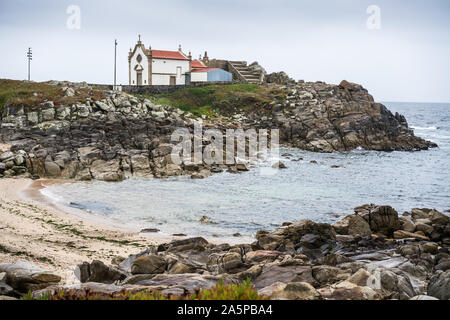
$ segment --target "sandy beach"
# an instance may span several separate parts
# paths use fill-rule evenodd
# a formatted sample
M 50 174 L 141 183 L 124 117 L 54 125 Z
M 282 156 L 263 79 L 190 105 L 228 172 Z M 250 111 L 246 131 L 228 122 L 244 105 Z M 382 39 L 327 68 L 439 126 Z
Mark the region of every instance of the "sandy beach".
M 72 271 L 74 266 L 84 261 L 100 260 L 109 264 L 114 256 L 126 257 L 131 254 L 137 253 L 150 246 L 162 241 L 141 236 L 136 233 L 127 233 L 109 226 L 68 214 L 57 208 L 50 203 L 43 202 L 39 197 L 39 190 L 44 182 L 51 183 L 51 181 L 42 180 L 34 181 L 27 179 L 0 179 L 0 263 L 11 263 L 20 260 L 25 260 L 49 270 L 55 271 L 67 279 L 73 275 Z

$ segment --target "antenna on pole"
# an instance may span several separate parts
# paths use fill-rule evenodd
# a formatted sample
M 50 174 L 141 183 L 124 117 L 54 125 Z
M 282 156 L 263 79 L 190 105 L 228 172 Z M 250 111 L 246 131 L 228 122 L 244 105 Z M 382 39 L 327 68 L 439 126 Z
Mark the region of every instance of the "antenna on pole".
M 114 85 L 113 90 L 116 90 L 116 67 L 117 51 L 117 45 L 118 43 L 116 38 L 115 41 L 115 45 L 114 62 Z
M 30 65 L 32 58 L 32 50 L 30 46 L 28 49 L 27 55 L 28 59 L 28 80 L 29 82 L 31 78 L 30 75 Z

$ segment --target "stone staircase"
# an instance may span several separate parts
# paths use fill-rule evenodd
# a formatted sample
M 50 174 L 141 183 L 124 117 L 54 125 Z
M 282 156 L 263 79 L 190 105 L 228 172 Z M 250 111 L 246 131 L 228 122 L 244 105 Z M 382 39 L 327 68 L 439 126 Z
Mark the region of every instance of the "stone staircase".
M 247 62 L 243 61 L 228 61 L 228 67 L 229 71 L 233 74 L 234 78 L 240 81 L 240 82 L 247 83 L 260 84 L 262 81 L 262 75 L 259 73 L 254 71 L 247 66 Z

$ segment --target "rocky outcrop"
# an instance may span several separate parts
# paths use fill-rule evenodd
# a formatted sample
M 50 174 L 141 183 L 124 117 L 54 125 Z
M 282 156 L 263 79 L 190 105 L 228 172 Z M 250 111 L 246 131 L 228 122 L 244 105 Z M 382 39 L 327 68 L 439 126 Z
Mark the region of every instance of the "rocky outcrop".
M 294 223 L 287 223 L 271 232 L 259 231 L 255 243 L 230 246 L 226 244 L 214 245 L 199 237 L 174 241 L 150 248 L 136 255 L 117 260 L 118 267 L 107 266 L 99 261 L 78 265 L 76 272 L 81 282 L 76 289 L 102 293 L 116 293 L 126 290 L 135 292 L 156 290 L 166 295 L 186 295 L 199 289 L 211 288 L 221 280 L 226 284 L 238 283 L 248 278 L 260 294 L 272 299 L 325 300 L 375 300 L 386 299 L 415 300 L 450 299 L 450 256 L 448 242 L 450 222 L 448 216 L 435 210 L 414 209 L 414 223 L 427 217 L 432 219 L 422 222 L 442 231 L 435 231 L 436 242 L 414 237 L 395 239 L 378 232 L 386 230 L 380 220 L 391 226 L 393 209 L 386 206 L 365 205 L 355 209 L 355 214 L 347 217 L 336 228 L 331 225 L 304 220 Z M 18 286 L 17 267 L 0 265 L 0 271 L 6 271 L 6 277 L 0 275 L 0 288 L 2 294 L 16 296 L 15 290 L 27 288 L 34 291 L 33 296 L 37 297 L 47 292 L 56 292 L 65 286 L 55 286 L 59 278 L 38 271 L 40 276 L 21 273 L 20 278 L 34 285 Z M 354 230 L 366 230 L 369 224 L 353 229 L 352 224 L 360 225 L 363 218 L 371 213 L 390 218 L 378 220 L 375 225 L 378 235 L 373 229 L 369 235 L 362 235 Z
M 74 103 L 45 101 L 33 106 L 8 102 L 2 109 L 0 128 L 0 139 L 8 148 L 0 148 L 0 177 L 17 176 L 63 178 L 82 180 L 118 181 L 131 177 L 153 177 L 160 178 L 186 174 L 195 179 L 207 178 L 211 173 L 227 170 L 233 173 L 249 170 L 246 165 L 239 163 L 224 165 L 211 165 L 204 162 L 198 165 L 188 166 L 172 163 L 170 154 L 174 146 L 170 136 L 178 128 L 187 128 L 192 134 L 194 120 L 204 121 L 204 128 L 214 127 L 224 132 L 229 128 L 262 129 L 279 128 L 281 143 L 302 149 L 318 152 L 327 152 L 351 150 L 359 147 L 372 150 L 421 150 L 437 145 L 414 136 L 403 116 L 391 113 L 385 106 L 374 102 L 373 98 L 362 86 L 344 81 L 338 86 L 317 82 L 313 83 L 281 81 L 285 84 L 267 84 L 269 97 L 249 98 L 245 103 L 254 107 L 246 109 L 246 114 L 240 114 L 240 109 L 223 115 L 220 120 L 205 117 L 201 119 L 175 108 L 153 104 L 150 100 L 138 98 L 121 92 L 101 91 L 101 95 L 92 91 L 91 95 L 81 99 L 80 94 L 78 87 L 63 87 L 64 98 L 77 98 Z M 203 149 L 209 143 L 203 139 Z M 281 163 L 276 167 L 283 168 Z
M 288 76 L 285 72 L 281 71 L 282 72 L 276 72 L 268 74 L 266 74 L 265 78 L 265 82 L 268 83 L 270 83 L 282 85 L 287 85 L 295 83 L 295 80 L 294 80 Z
M 185 174 L 200 179 L 208 177 L 213 169 L 216 173 L 225 170 L 227 166 L 221 168 L 205 164 L 188 167 L 173 164 L 170 155 L 174 146 L 170 139 L 172 132 L 181 127 L 193 130 L 194 116 L 177 109 L 156 105 L 145 99 L 138 99 L 125 93 L 109 92 L 106 99 L 98 100 L 93 98 L 73 105 L 56 105 L 51 102 L 45 102 L 33 108 L 8 104 L 4 106 L 1 123 L 0 140 L 6 143 L 7 149 L 0 149 L 0 176 L 9 177 L 13 176 L 61 178 L 84 180 L 118 181 L 131 177 L 155 177 L 160 178 Z
M 435 144 L 415 136 L 413 132 L 409 127 L 405 117 L 397 113 L 393 114 L 384 105 L 375 102 L 373 97 L 360 85 L 344 81 L 337 85 L 333 85 L 320 82 L 302 82 L 293 83 L 283 76 L 276 76 L 284 80 L 273 80 L 284 85 L 268 84 L 271 88 L 283 91 L 283 96 L 278 95 L 278 99 L 270 103 L 264 110 L 258 109 L 254 113 L 235 115 L 241 122 L 249 127 L 268 128 L 280 128 L 280 138 L 283 143 L 305 150 L 321 152 L 346 151 L 361 148 L 369 150 L 390 151 L 397 150 L 406 151 L 421 150 L 437 146 Z

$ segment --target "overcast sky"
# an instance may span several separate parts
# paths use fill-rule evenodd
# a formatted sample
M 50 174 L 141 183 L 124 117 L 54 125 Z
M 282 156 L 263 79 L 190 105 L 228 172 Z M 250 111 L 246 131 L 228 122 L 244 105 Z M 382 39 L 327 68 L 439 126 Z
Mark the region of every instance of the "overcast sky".
M 294 0 L 288 1 L 248 0 L 191 0 L 187 1 L 175 0 L 129 0 L 125 1 L 113 0 L 78 1 L 74 0 L 0 0 L 0 78 L 23 79 L 27 77 L 26 51 L 29 46 L 33 47 L 32 79 L 38 81 L 54 79 L 98 83 L 113 83 L 114 39 L 118 39 L 118 83 L 128 84 L 128 66 L 127 55 L 130 47 L 134 47 L 139 33 L 147 48 L 150 44 L 153 49 L 175 50 L 180 43 L 185 51 L 191 50 L 194 57 L 207 50 L 210 57 L 234 60 L 258 61 L 268 72 L 285 71 L 295 79 L 338 83 L 344 79 L 362 84 L 380 101 L 450 102 L 450 1 L 446 0 Z M 380 29 L 368 28 L 367 21 L 373 15 L 366 12 L 370 5 L 377 5 L 381 11 Z M 71 4 L 80 7 L 80 29 L 68 29 L 67 22 L 73 15 L 66 12 Z M 71 26 L 76 26 L 76 19 L 70 19 Z

